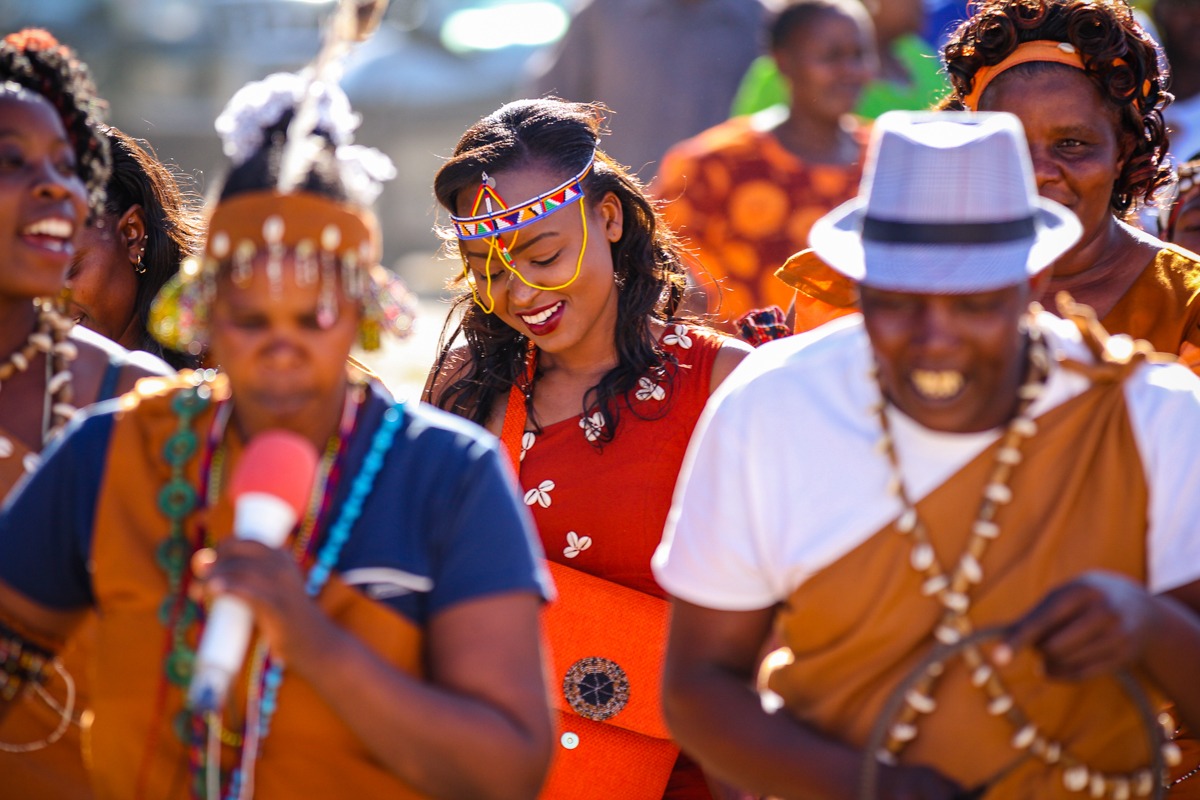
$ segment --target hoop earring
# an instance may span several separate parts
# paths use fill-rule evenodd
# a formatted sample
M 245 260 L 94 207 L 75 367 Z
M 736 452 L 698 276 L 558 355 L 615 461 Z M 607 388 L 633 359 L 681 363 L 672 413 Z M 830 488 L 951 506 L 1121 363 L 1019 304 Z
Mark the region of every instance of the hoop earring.
M 144 256 L 144 250 L 138 253 L 137 260 L 132 265 L 136 274 L 144 274 L 146 271 L 146 267 L 143 262 Z

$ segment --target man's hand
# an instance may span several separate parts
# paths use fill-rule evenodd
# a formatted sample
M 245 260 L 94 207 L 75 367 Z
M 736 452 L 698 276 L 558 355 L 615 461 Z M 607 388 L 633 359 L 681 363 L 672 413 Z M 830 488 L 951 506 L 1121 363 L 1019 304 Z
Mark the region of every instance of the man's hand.
M 932 768 L 901 766 L 899 767 L 881 767 L 879 778 L 879 797 L 883 800 L 954 800 L 964 794 L 961 787 Z
M 1004 642 L 993 649 L 993 661 L 1002 666 L 1010 662 L 1016 651 L 1029 645 L 1041 655 L 1047 676 L 1061 680 L 1081 681 L 1139 663 L 1144 659 L 1158 624 L 1158 600 L 1141 585 L 1122 575 L 1097 571 L 1090 572 L 1050 593 L 1015 626 Z

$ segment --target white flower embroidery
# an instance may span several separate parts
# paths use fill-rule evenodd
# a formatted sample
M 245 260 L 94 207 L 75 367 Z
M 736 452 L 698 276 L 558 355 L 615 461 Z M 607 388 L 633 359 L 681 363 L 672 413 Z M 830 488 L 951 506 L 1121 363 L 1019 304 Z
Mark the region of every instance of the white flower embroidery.
M 589 417 L 587 416 L 581 417 L 580 423 L 580 427 L 584 429 L 585 436 L 589 442 L 594 442 L 599 439 L 605 427 L 605 422 L 603 414 L 598 411 Z
M 0 458 L 8 458 L 12 456 L 15 450 L 13 442 L 6 437 L 0 436 Z
M 25 471 L 31 473 L 37 471 L 41 464 L 41 458 L 39 454 L 35 453 L 27 453 L 23 459 L 23 466 Z
M 524 497 L 525 504 L 531 506 L 537 504 L 544 508 L 550 507 L 551 503 L 550 492 L 556 487 L 552 480 L 544 480 L 536 487 L 527 491 Z
M 523 461 L 528 450 L 535 444 L 536 438 L 536 434 L 532 431 L 528 431 L 523 434 L 519 460 Z
M 671 333 L 667 334 L 662 340 L 665 345 L 677 345 L 683 349 L 690 349 L 693 343 L 692 340 L 687 334 L 686 326 L 682 325 L 676 325 Z
M 585 536 L 580 537 L 576 532 L 569 532 L 567 536 L 568 547 L 564 548 L 564 556 L 568 558 L 575 558 L 581 552 L 591 547 L 592 543 L 591 537 Z
M 635 394 L 636 399 L 640 401 L 652 400 L 661 401 L 665 398 L 665 388 L 646 377 L 641 377 L 639 380 L 639 388 Z

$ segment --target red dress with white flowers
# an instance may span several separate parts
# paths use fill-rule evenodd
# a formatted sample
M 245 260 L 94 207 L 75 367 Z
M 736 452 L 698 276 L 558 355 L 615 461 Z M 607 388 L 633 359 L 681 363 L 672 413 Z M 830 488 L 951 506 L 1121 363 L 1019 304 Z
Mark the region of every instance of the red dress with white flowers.
M 681 464 L 691 435 L 708 398 L 715 358 L 726 337 L 684 325 L 673 325 L 660 341 L 664 350 L 678 359 L 678 368 L 666 368 L 673 376 L 669 383 L 662 373 L 643 377 L 628 404 L 622 402 L 615 438 L 599 447 L 598 434 L 604 423 L 599 413 L 571 418 L 544 427 L 539 433 L 526 432 L 522 442 L 520 476 L 525 502 L 531 508 L 548 559 L 572 568 L 660 598 L 667 596 L 651 575 L 650 560 L 661 539 Z M 699 768 L 681 755 L 664 796 L 673 800 L 709 800 L 710 795 Z

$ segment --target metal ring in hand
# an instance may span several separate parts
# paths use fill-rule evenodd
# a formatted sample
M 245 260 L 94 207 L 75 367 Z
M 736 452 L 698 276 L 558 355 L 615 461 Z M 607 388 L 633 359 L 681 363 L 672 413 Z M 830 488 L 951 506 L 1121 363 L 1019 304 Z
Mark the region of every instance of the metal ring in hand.
M 863 752 L 863 764 L 860 777 L 859 800 L 875 800 L 878 796 L 879 761 L 876 755 L 883 746 L 893 722 L 899 715 L 905 702 L 905 697 L 928 673 L 930 667 L 947 662 L 965 650 L 1005 636 L 1009 632 L 1009 628 L 995 627 L 964 637 L 955 644 L 939 643 L 895 689 L 889 697 L 873 729 Z M 1162 779 L 1166 769 L 1163 752 L 1166 739 L 1150 700 L 1142 686 L 1125 670 L 1119 670 L 1114 674 L 1135 707 L 1147 735 L 1151 754 L 1151 773 L 1155 778 L 1150 800 L 1163 800 L 1166 792 Z M 982 797 L 1017 765 L 1025 761 L 1022 757 L 979 786 L 963 793 L 958 800 L 975 800 Z

